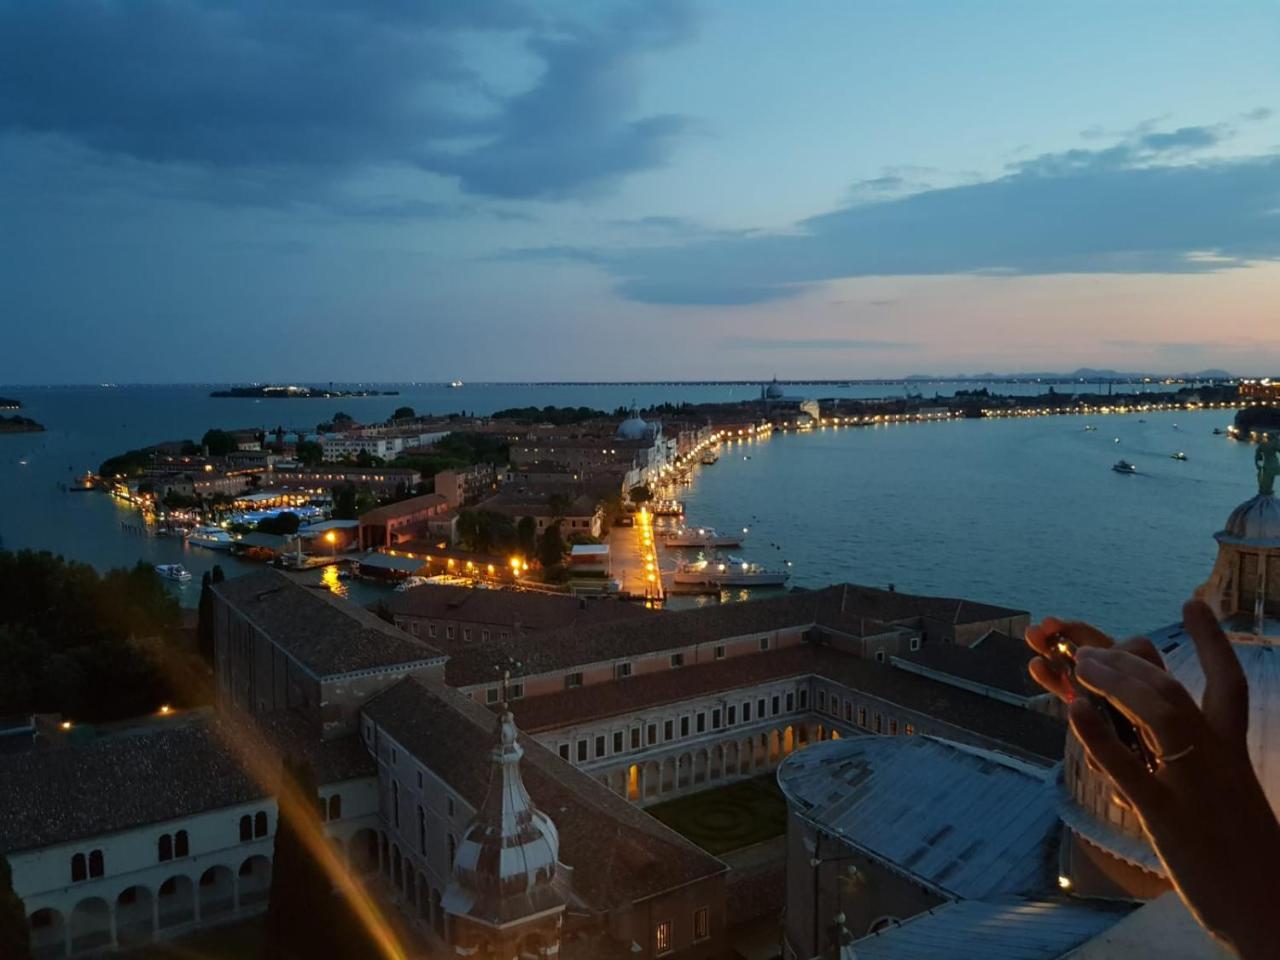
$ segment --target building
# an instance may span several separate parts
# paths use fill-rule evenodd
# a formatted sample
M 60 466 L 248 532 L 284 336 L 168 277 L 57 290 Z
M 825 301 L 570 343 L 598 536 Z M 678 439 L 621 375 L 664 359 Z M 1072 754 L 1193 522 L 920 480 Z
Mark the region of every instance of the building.
M 383 547 L 391 547 L 400 542 L 426 536 L 429 520 L 447 512 L 450 506 L 444 497 L 434 493 L 414 497 L 370 510 L 359 517 L 359 541 L 361 549 L 368 550 Z
M 496 489 L 497 481 L 497 468 L 491 464 L 478 464 L 467 468 L 438 472 L 434 478 L 434 491 L 445 497 L 451 508 L 458 508 L 475 502 L 486 494 Z
M 260 485 L 263 489 L 288 489 L 320 495 L 329 495 L 335 486 L 352 485 L 370 490 L 377 498 L 405 495 L 417 489 L 422 480 L 420 472 L 413 469 L 387 466 L 366 468 L 339 466 L 314 468 L 296 467 L 283 468 L 279 466 L 262 475 Z
M 599 499 L 583 494 L 570 499 L 553 495 L 526 495 L 499 493 L 477 504 L 475 510 L 502 514 L 517 523 L 524 517 L 533 517 L 539 535 L 558 522 L 562 536 L 568 537 L 577 532 L 599 539 L 603 532 L 604 512 Z
M 1280 403 L 1280 379 L 1268 378 L 1240 380 L 1238 389 L 1240 398 L 1245 400 L 1260 401 L 1270 403 Z
M 535 640 L 538 633 L 584 624 L 600 624 L 633 619 L 649 619 L 660 614 L 643 607 L 612 599 L 586 600 L 558 594 L 504 590 L 478 589 L 472 587 L 428 585 L 394 594 L 384 602 L 385 610 L 402 630 L 447 650 L 476 643 L 525 637 Z

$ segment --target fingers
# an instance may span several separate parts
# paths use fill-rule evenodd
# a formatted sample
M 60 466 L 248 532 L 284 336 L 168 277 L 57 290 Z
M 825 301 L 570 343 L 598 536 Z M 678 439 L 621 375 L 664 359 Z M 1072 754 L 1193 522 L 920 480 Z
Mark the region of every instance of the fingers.
M 1066 703 L 1070 703 L 1074 698 L 1074 693 L 1064 671 L 1054 663 L 1041 657 L 1037 657 L 1029 661 L 1028 668 L 1032 677 L 1040 686 Z
M 1040 623 L 1030 625 L 1026 630 L 1024 636 L 1028 645 L 1040 655 L 1047 656 L 1052 653 L 1052 639 L 1060 635 L 1064 636 L 1078 647 L 1088 646 L 1108 648 L 1115 644 L 1108 635 L 1087 623 L 1076 621 L 1063 621 L 1053 617 L 1048 617 Z
M 1153 643 L 1147 638 L 1143 636 L 1135 636 L 1117 645 L 1117 648 L 1133 654 L 1161 669 L 1165 669 L 1163 659 Z
M 1141 658 L 1121 650 L 1079 650 L 1076 672 L 1076 679 L 1093 692 L 1103 695 L 1134 723 L 1144 729 L 1161 754 L 1177 752 L 1202 741 L 1199 709 L 1187 691 L 1168 673 Z
M 1134 755 L 1117 737 L 1114 730 L 1093 705 L 1082 699 L 1072 704 L 1068 711 L 1069 722 L 1086 751 L 1087 756 L 1108 775 L 1127 803 L 1144 813 L 1156 809 L 1163 797 L 1163 789 Z
M 1248 695 L 1247 682 L 1237 657 L 1210 607 L 1201 600 L 1191 600 L 1183 608 L 1184 625 L 1193 639 L 1206 681 L 1202 704 L 1205 721 L 1213 732 L 1227 743 L 1243 744 L 1248 726 Z

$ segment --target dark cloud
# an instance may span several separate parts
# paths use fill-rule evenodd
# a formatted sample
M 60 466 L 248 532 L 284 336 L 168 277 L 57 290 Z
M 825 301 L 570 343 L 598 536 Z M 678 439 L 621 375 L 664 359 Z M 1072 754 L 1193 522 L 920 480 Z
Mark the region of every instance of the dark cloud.
M 1156 152 L 1189 149 L 1201 149 L 1216 145 L 1222 138 L 1221 132 L 1214 128 L 1202 126 L 1185 126 L 1169 132 L 1156 132 L 1143 135 L 1139 141 L 1139 147 Z
M 288 180 L 295 194 L 319 193 L 341 179 L 378 167 L 410 167 L 455 176 L 466 192 L 509 197 L 563 196 L 595 188 L 625 174 L 661 163 L 687 121 L 674 116 L 632 116 L 639 61 L 644 53 L 688 37 L 693 20 L 685 3 L 621 6 L 592 28 L 550 21 L 509 0 L 430 3 L 417 0 L 282 0 L 266 4 L 251 0 L 101 2 L 0 0 L 0 133 L 58 136 L 101 155 L 214 172 L 251 198 L 254 180 L 270 193 L 278 180 Z M 463 41 L 480 33 L 524 43 L 543 68 L 531 88 L 514 95 L 498 96 L 464 50 Z
M 1209 141 L 1204 134 L 1175 131 L 1168 135 L 1093 151 L 1075 150 L 1018 163 L 1004 177 L 846 207 L 799 223 L 793 232 L 635 249 L 611 255 L 605 261 L 624 297 L 648 303 L 739 304 L 787 298 L 815 283 L 844 277 L 976 273 L 1005 275 L 1083 272 L 1204 272 L 1246 265 L 1251 260 L 1280 259 L 1280 156 L 1161 164 L 1160 157 Z
M 1272 109 L 1264 107 L 1258 107 L 1241 115 L 1241 119 L 1254 122 L 1264 121 L 1270 119 L 1274 114 Z

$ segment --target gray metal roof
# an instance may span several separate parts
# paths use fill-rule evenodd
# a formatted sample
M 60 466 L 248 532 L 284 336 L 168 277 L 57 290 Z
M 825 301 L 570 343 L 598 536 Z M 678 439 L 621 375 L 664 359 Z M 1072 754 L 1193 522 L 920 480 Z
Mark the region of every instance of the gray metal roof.
M 952 896 L 970 898 L 1038 892 L 1052 887 L 1056 875 L 1055 850 L 1059 829 L 1053 773 L 1004 756 L 927 737 L 866 737 L 820 743 L 792 754 L 779 769 L 778 780 L 793 811 L 827 833 L 843 839 L 896 868 Z
M 362 555 L 357 559 L 358 564 L 362 567 L 399 571 L 415 572 L 423 568 L 425 564 L 423 560 L 410 557 L 395 556 L 377 552 L 370 552 Z
M 853 945 L 857 960 L 1056 960 L 1121 921 L 1133 908 L 1128 905 L 1094 902 L 1012 899 L 988 902 L 972 900 L 950 903 L 915 917 L 903 925 L 856 941 Z

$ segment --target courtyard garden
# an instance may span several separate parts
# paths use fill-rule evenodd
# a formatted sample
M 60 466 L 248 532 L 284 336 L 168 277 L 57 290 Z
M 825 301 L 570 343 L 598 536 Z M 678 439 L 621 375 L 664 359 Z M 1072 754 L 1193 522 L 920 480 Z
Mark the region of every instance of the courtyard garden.
M 786 804 L 773 775 L 767 775 L 699 793 L 648 807 L 646 811 L 713 855 L 718 855 L 783 835 L 786 827 Z

